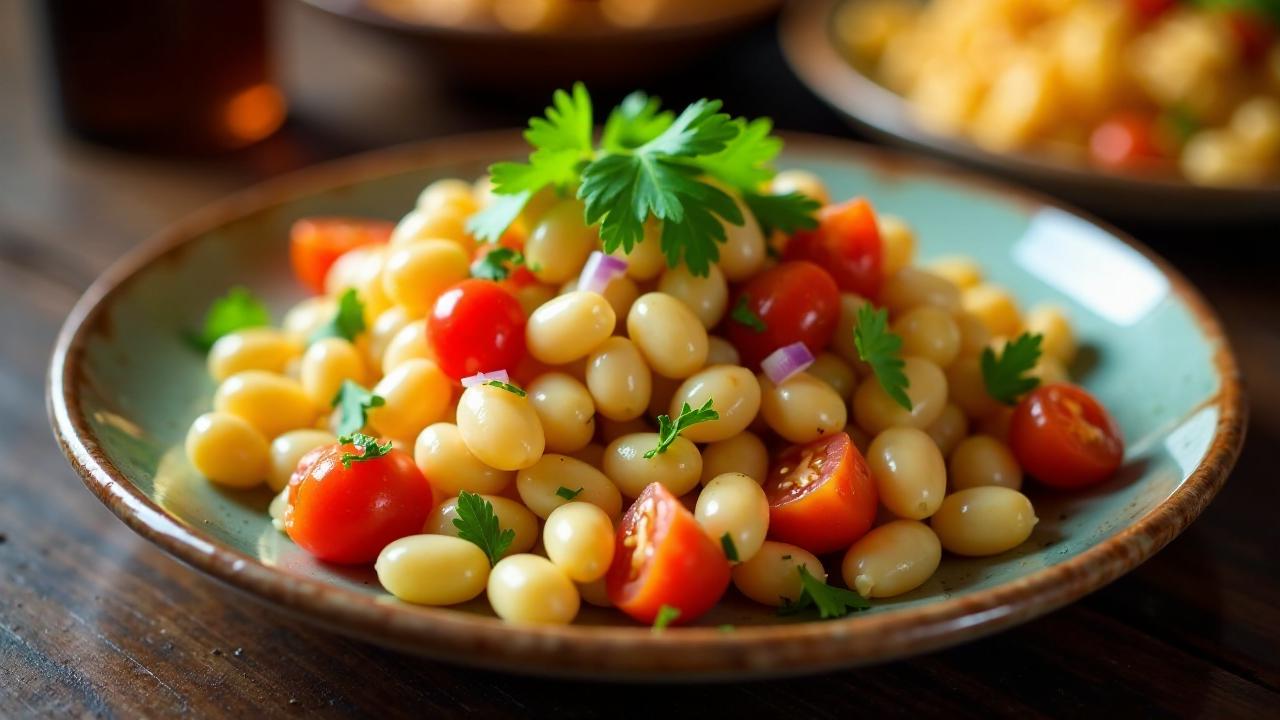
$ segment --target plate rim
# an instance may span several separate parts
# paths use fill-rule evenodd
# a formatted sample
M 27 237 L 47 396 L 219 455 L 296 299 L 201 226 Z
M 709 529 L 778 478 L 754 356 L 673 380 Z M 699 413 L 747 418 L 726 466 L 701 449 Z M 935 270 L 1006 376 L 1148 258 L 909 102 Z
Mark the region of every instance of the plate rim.
M 995 587 L 909 609 L 831 621 L 739 627 L 729 634 L 712 627 L 683 628 L 658 634 L 643 626 L 513 626 L 496 619 L 452 610 L 400 604 L 265 565 L 172 516 L 144 495 L 106 456 L 81 412 L 76 394 L 86 343 L 106 316 L 111 300 L 150 265 L 180 251 L 196 236 L 244 216 L 315 193 L 426 167 L 486 161 L 524 147 L 517 130 L 502 130 L 446 137 L 403 145 L 328 162 L 275 177 L 219 200 L 176 221 L 118 259 L 94 281 L 71 310 L 57 337 L 46 381 L 46 407 L 58 445 L 88 489 L 131 529 L 186 564 L 245 593 L 338 632 L 450 662 L 530 674 L 631 680 L 722 679 L 803 674 L 900 658 L 964 642 L 1039 617 L 1113 581 L 1158 551 L 1199 515 L 1223 485 L 1238 456 L 1247 427 L 1247 409 L 1238 364 L 1216 314 L 1190 282 L 1153 251 L 1110 225 L 1038 194 L 974 174 L 839 138 L 784 132 L 788 145 L 899 174 L 905 172 L 1036 207 L 1054 207 L 1092 222 L 1142 254 L 1169 279 L 1172 291 L 1188 307 L 1205 339 L 1216 346 L 1212 360 L 1221 388 L 1207 403 L 1218 406 L 1219 415 L 1212 442 L 1201 463 L 1168 498 L 1115 535 L 1071 558 Z
M 980 165 L 987 170 L 1015 173 L 1022 179 L 1039 175 L 1051 183 L 1100 186 L 1099 191 L 1130 191 L 1184 198 L 1195 196 L 1211 201 L 1262 203 L 1280 201 L 1280 183 L 1243 186 L 1196 185 L 1181 177 L 1128 175 L 1099 172 L 1084 165 L 1059 162 L 1039 154 L 1023 152 L 995 152 L 965 138 L 949 136 L 927 130 L 911 119 L 904 100 L 849 63 L 834 46 L 830 18 L 840 5 L 864 0 L 810 0 L 787 3 L 778 23 L 779 44 L 790 68 L 813 93 L 857 126 L 890 142 L 907 145 L 951 159 Z

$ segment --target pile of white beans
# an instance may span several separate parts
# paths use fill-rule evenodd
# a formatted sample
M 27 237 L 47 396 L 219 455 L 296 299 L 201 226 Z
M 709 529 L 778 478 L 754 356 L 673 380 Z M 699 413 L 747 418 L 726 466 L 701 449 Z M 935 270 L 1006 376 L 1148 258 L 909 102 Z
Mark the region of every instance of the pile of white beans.
M 439 502 L 420 534 L 397 540 L 384 550 L 375 567 L 385 588 L 405 602 L 452 605 L 485 593 L 498 616 L 517 622 L 570 623 L 584 601 L 608 606 L 602 580 L 614 554 L 616 525 L 627 504 L 655 480 L 686 501 L 713 539 L 729 534 L 739 554 L 731 575 L 738 592 L 772 606 L 800 596 L 799 565 L 820 579 L 829 571 L 811 552 L 768 539 L 769 509 L 763 487 L 773 450 L 845 430 L 865 455 L 879 492 L 882 522 L 846 552 L 839 573 L 848 587 L 874 599 L 916 589 L 936 571 L 944 550 L 962 556 L 992 556 L 1027 540 L 1037 517 L 1021 491 L 1022 472 L 1005 442 L 1010 409 L 987 395 L 978 362 L 982 349 L 1026 330 L 1043 334 L 1043 357 L 1035 371 L 1045 382 L 1062 379 L 1076 349 L 1072 329 L 1060 310 L 1039 307 L 1024 315 L 1008 291 L 984 281 L 979 266 L 964 257 L 939 259 L 924 268 L 913 266 L 915 236 L 901 218 L 881 217 L 886 279 L 880 299 L 902 341 L 912 411 L 895 404 L 857 356 L 852 333 L 861 297 L 844 293 L 836 338 L 809 369 L 778 385 L 740 365 L 734 346 L 710 332 L 729 311 L 730 288 L 770 266 L 764 238 L 752 223 L 732 228 L 709 277 L 694 277 L 683 267 L 667 268 L 654 236 L 625 256 L 628 269 L 601 294 L 575 291 L 577 275 L 599 241 L 576 200 L 536 197 L 518 223 L 525 234 L 524 255 L 537 280 L 516 293 L 527 315 L 527 363 L 508 370 L 527 396 L 482 384 L 462 390 L 441 372 L 428 345 L 424 316 L 440 291 L 467 277 L 476 242 L 464 230 L 465 219 L 489 201 L 488 184 L 443 179 L 428 186 L 386 245 L 358 247 L 332 266 L 323 296 L 309 297 L 287 311 L 281 328 L 248 329 L 220 338 L 207 356 L 209 372 L 219 384 L 211 411 L 194 420 L 185 445 L 193 468 L 221 486 L 250 487 L 264 482 L 278 494 L 270 513 L 279 521 L 287 483 L 303 453 L 335 441 L 331 400 L 347 379 L 362 384 L 386 401 L 369 413 L 367 431 L 412 454 Z M 456 496 L 466 490 L 489 500 L 502 526 L 516 533 L 505 557 L 492 568 L 480 548 L 455 536 Z M 337 295 L 353 287 L 364 304 L 369 330 L 352 343 L 336 337 L 305 343 L 334 314 Z M 653 419 L 710 399 L 720 419 L 690 427 L 664 454 L 643 458 L 659 442 Z M 828 203 L 827 190 L 812 173 L 787 170 L 771 183 L 775 192 L 798 190 Z M 581 491 L 571 503 L 556 493 L 559 488 Z

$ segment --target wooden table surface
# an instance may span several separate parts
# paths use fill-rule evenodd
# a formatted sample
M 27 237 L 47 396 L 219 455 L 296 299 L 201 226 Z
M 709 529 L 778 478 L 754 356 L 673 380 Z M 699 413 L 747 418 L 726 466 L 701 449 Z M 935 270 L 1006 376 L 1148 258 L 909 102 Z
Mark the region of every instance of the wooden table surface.
M 956 649 L 893 664 L 780 682 L 650 688 L 531 679 L 451 667 L 370 646 L 286 617 L 186 568 L 135 536 L 84 489 L 54 445 L 44 411 L 44 374 L 55 333 L 75 299 L 106 265 L 145 236 L 202 204 L 272 174 L 363 149 L 469 129 L 516 125 L 540 106 L 537 102 L 460 93 L 378 37 L 289 3 L 281 7 L 278 48 L 295 118 L 280 136 L 247 152 L 215 160 L 192 161 L 135 156 L 67 139 L 51 120 L 31 3 L 0 1 L 0 442 L 0 717 L 98 716 L 111 717 L 332 715 L 573 717 L 721 712 L 722 716 L 867 717 L 898 713 L 994 716 L 1156 715 L 1274 717 L 1280 707 L 1280 482 L 1280 297 L 1272 251 L 1278 227 L 1188 230 L 1151 225 L 1131 230 L 1164 253 L 1199 285 L 1224 318 L 1250 385 L 1252 423 L 1243 456 L 1223 493 L 1186 533 L 1128 577 L 1070 607 L 1006 633 Z M 739 41 L 690 73 L 652 85 L 673 104 L 705 93 L 725 98 L 735 114 L 772 114 L 782 127 L 847 135 L 844 125 L 791 78 L 767 28 Z

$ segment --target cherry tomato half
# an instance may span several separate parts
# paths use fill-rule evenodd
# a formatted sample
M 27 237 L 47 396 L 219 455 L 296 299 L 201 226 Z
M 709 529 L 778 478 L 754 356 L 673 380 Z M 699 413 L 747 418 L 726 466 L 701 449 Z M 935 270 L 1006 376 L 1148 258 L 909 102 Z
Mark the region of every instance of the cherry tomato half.
M 352 444 L 333 444 L 317 455 L 305 454 L 289 484 L 288 503 L 284 518 L 286 532 L 295 543 L 320 560 L 341 564 L 363 564 L 373 562 L 386 545 L 401 537 L 421 533 L 433 503 L 432 491 L 426 479 L 408 454 L 394 449 L 385 455 L 342 465 L 343 454 L 361 454 Z
M 1123 458 L 1124 444 L 1118 425 L 1102 405 L 1084 389 L 1064 382 L 1039 387 L 1023 398 L 1015 409 L 1010 423 L 1009 442 L 1015 457 L 1027 473 L 1043 484 L 1059 488 L 1079 488 L 1095 484 L 1107 479 L 1120 467 Z
M 878 498 L 875 484 L 865 460 L 846 433 L 841 432 L 803 445 L 792 446 L 782 453 L 773 464 L 765 489 L 770 505 L 769 538 L 799 546 L 816 554 L 846 549 L 869 531 L 875 518 Z
M 705 532 L 688 509 L 659 482 L 648 485 L 622 518 L 617 534 L 616 552 L 606 578 L 607 595 L 616 607 L 640 622 L 652 623 L 664 605 L 680 610 L 675 623 L 687 623 L 702 615 L 719 601 L 730 581 L 729 565 L 718 543 Z
M 1154 117 L 1142 113 L 1122 112 L 1113 115 L 1096 127 L 1090 136 L 1089 145 L 1090 157 L 1096 165 L 1111 169 L 1138 169 L 1149 167 L 1159 160 L 1163 154 L 1157 139 L 1157 123 Z
M 501 370 L 513 371 L 525 355 L 525 316 L 517 299 L 499 284 L 489 280 L 469 279 L 453 285 L 438 297 L 427 319 L 427 338 L 436 355 L 438 364 L 444 373 L 456 380 L 482 372 Z
M 875 213 L 870 203 L 865 198 L 855 198 L 843 203 L 824 206 L 818 213 L 819 226 L 814 230 L 796 232 L 787 244 L 784 256 L 786 260 L 808 260 L 827 270 L 841 291 L 852 292 L 869 299 L 877 298 L 883 281 L 882 259 L 883 249 Z
M 839 313 L 839 291 L 830 274 L 814 263 L 801 261 L 785 262 L 758 275 L 745 285 L 735 299 L 732 307 L 736 308 L 745 301 L 746 307 L 764 323 L 765 328 L 761 333 L 731 316 L 726 322 L 726 332 L 729 340 L 739 351 L 744 366 L 756 368 L 762 360 L 777 349 L 795 342 L 803 342 L 815 356 L 827 347 L 835 331 Z
M 302 284 L 316 294 L 323 294 L 325 277 L 337 258 L 350 250 L 363 245 L 388 242 L 394 228 L 394 223 L 378 220 L 337 217 L 302 218 L 293 224 L 290 231 L 290 252 L 291 262 L 295 275 Z

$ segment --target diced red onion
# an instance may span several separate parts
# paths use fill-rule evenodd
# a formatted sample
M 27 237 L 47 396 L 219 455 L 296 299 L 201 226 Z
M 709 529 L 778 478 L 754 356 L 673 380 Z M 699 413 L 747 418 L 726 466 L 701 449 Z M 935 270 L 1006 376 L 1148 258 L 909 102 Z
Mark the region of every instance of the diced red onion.
M 796 342 L 778 349 L 765 358 L 761 364 L 762 369 L 775 385 L 780 385 L 795 375 L 807 369 L 815 360 L 814 356 L 803 342 Z
M 626 272 L 627 266 L 627 261 L 606 254 L 600 251 L 593 251 L 585 264 L 578 280 L 577 289 L 581 291 L 588 291 L 602 294 L 612 280 Z
M 504 383 L 509 383 L 510 378 L 508 373 L 505 369 L 501 369 L 490 372 L 482 372 L 475 375 L 463 378 L 460 382 L 464 388 L 469 388 L 475 386 L 484 384 L 495 380 Z

